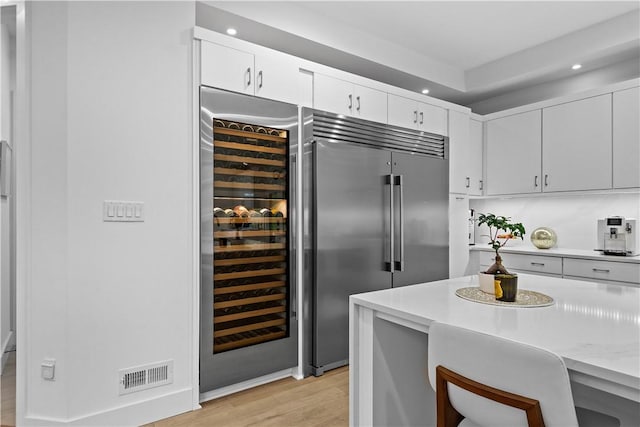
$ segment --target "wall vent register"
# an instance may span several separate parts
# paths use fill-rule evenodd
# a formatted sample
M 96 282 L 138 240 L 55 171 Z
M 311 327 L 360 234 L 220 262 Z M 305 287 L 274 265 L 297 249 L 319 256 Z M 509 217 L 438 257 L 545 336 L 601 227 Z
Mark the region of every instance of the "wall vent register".
M 173 381 L 173 360 L 170 360 L 147 365 L 119 370 L 119 394 L 121 395 L 139 391 L 172 383 Z

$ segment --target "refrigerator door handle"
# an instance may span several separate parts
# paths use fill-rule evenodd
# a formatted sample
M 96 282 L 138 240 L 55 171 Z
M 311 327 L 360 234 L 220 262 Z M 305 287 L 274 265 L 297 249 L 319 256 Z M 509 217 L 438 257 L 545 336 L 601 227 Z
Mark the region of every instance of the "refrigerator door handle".
M 394 178 L 393 174 L 386 175 L 385 184 L 389 186 L 390 213 L 389 252 L 389 262 L 385 262 L 386 270 L 392 273 L 395 271 L 394 252 L 395 248 L 394 233 L 395 235 L 394 224 L 394 185 Z
M 399 175 L 395 177 L 395 185 L 397 185 L 399 190 L 399 213 L 398 211 L 399 219 L 399 246 L 398 255 L 399 261 L 395 261 L 395 269 L 399 271 L 404 271 L 404 217 L 403 182 L 403 175 Z

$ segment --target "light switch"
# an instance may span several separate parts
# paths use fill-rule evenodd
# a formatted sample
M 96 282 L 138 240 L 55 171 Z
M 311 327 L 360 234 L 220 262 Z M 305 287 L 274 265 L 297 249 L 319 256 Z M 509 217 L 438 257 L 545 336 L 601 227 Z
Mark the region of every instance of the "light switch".
M 51 381 L 55 380 L 55 363 L 56 363 L 55 359 L 44 359 L 41 364 L 41 375 L 43 379 Z
M 106 200 L 103 203 L 103 221 L 108 222 L 144 222 L 144 202 Z

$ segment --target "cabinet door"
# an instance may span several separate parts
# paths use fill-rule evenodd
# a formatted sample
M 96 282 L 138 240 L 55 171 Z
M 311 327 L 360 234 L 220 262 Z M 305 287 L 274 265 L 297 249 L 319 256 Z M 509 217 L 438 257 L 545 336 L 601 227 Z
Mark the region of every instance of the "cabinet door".
M 416 129 L 418 125 L 418 103 L 414 100 L 390 94 L 388 96 L 388 123 L 392 125 L 408 128 Z
M 471 160 L 469 157 L 469 132 L 470 128 L 469 123 L 470 120 L 468 115 L 457 111 L 451 111 L 449 125 L 449 152 L 450 156 L 449 161 L 450 165 L 449 174 L 450 193 L 467 194 L 471 185 L 471 179 L 468 166 Z
M 461 195 L 455 195 L 451 194 L 449 199 L 449 277 L 452 278 L 464 276 L 469 262 L 469 200 L 467 196 Z
M 619 188 L 640 187 L 640 134 L 640 88 L 636 87 L 622 91 L 613 93 L 613 188 Z
M 469 125 L 469 146 L 467 167 L 469 171 L 470 181 L 470 186 L 468 190 L 468 195 L 482 195 L 483 191 L 483 178 L 482 174 L 483 168 L 483 127 L 482 122 L 471 119 Z M 451 117 L 452 112 L 450 112 L 450 121 Z
M 314 108 L 319 110 L 331 112 L 338 114 L 351 115 L 355 104 L 355 100 L 353 96 L 353 83 L 316 73 L 314 76 Z
M 424 131 L 441 135 L 448 135 L 447 130 L 447 110 L 443 108 L 423 103 L 418 103 L 418 129 Z
M 286 55 L 279 55 L 274 52 L 271 56 L 255 56 L 255 95 L 266 98 L 287 102 L 298 105 L 299 101 L 299 87 L 298 83 L 299 75 L 299 68 L 296 62 L 291 58 Z
M 357 85 L 354 85 L 354 95 L 353 116 L 368 120 L 374 121 L 382 123 L 387 123 L 387 93 L 381 91 Z
M 543 192 L 600 189 L 612 188 L 612 138 L 611 93 L 598 96 L 543 109 Z M 523 161 L 528 158 L 523 156 Z
M 254 95 L 254 58 L 253 54 L 226 47 L 205 41 L 201 41 L 201 83 L 204 85 Z
M 486 190 L 488 195 L 528 193 L 541 192 L 541 110 L 536 110 L 493 120 L 487 122 Z

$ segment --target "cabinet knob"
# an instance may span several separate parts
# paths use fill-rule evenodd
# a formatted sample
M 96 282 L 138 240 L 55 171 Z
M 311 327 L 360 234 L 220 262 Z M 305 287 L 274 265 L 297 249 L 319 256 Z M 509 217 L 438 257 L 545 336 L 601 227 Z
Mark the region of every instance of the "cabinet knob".
M 479 190 L 483 190 L 483 180 L 479 180 Z
M 349 100 L 348 109 L 351 110 L 353 105 L 352 98 L 352 94 L 349 94 L 348 96 Z
M 468 188 L 470 187 L 470 177 L 466 177 L 466 183 L 465 187 Z
M 416 111 L 418 110 L 414 111 L 414 118 L 413 122 L 416 123 L 417 123 L 417 118 L 418 112 Z
M 258 74 L 258 88 L 262 88 L 263 84 L 263 72 L 261 69 Z
M 357 96 L 356 98 L 357 102 L 357 106 L 356 110 L 359 111 L 360 111 L 361 105 L 360 100 L 360 96 Z
M 544 179 L 544 186 L 547 187 L 548 185 L 548 174 L 545 174 Z
M 424 122 L 424 113 L 422 112 L 420 112 L 420 124 L 423 124 Z
M 250 67 L 246 69 L 247 81 L 247 86 L 248 88 L 251 84 L 251 69 Z
M 538 177 L 539 176 L 535 175 L 534 180 L 534 188 L 537 188 L 538 186 Z

